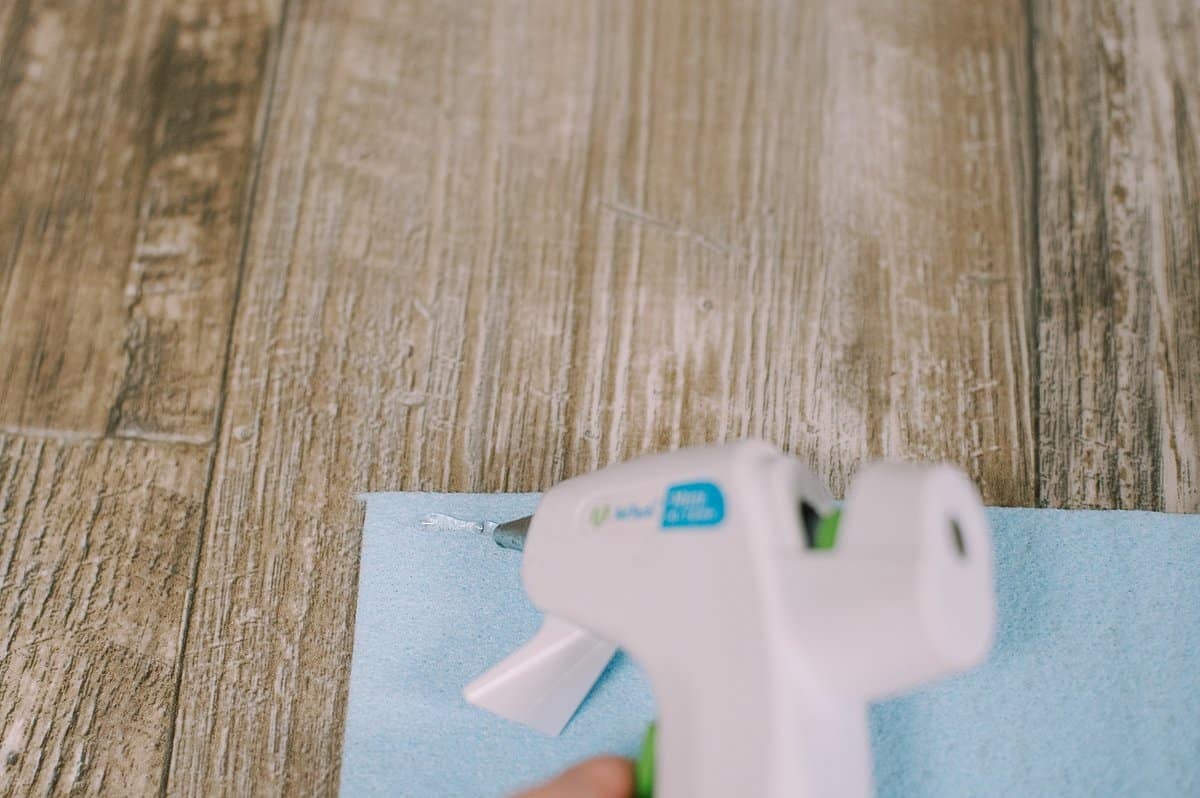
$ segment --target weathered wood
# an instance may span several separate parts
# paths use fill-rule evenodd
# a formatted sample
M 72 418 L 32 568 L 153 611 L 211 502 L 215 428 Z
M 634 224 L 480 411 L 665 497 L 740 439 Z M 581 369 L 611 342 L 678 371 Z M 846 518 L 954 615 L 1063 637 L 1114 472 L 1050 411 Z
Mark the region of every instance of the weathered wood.
M 1149 508 L 1182 511 L 1200 511 L 1200 8 L 1193 1 L 1083 3 L 1056 0 L 1034 4 L 1039 188 L 1039 503 L 1056 506 Z
M 749 435 L 767 437 L 806 457 L 840 491 L 864 457 L 946 458 L 967 468 L 992 503 L 1200 509 L 1200 43 L 1194 2 L 874 3 L 589 2 L 579 3 L 300 1 L 290 4 L 280 53 L 270 43 L 279 8 L 249 0 L 58 4 L 19 0 L 0 4 L 0 434 L 0 509 L 0 605 L 10 622 L 0 672 L 0 791 L 155 792 L 167 764 L 169 793 L 331 792 L 337 781 L 361 519 L 352 494 L 365 489 L 530 490 L 647 450 Z M 267 134 L 240 290 L 238 267 L 262 124 Z M 212 443 L 220 447 L 208 489 L 208 446 L 95 440 L 101 436 Z M 259 121 L 276 59 L 281 67 L 268 121 Z M 239 304 L 230 364 L 224 359 L 233 305 Z M 195 614 L 184 608 L 195 565 Z
M 803 302 L 808 295 L 819 297 L 819 331 L 792 370 L 817 362 L 800 408 L 779 404 L 812 425 L 809 448 L 820 472 L 830 475 L 837 491 L 864 456 L 948 460 L 966 468 L 991 504 L 1028 504 L 1034 499 L 1034 449 L 1030 368 L 1033 322 L 1028 304 L 1031 247 L 1029 189 L 1032 154 L 1027 113 L 1029 80 L 1020 5 L 1014 2 L 978 4 L 907 3 L 882 9 L 865 2 L 833 12 L 828 45 L 831 74 L 823 116 L 828 143 L 822 155 L 822 212 L 809 235 L 823 236 L 822 271 L 783 302 Z M 787 372 L 781 363 L 763 376 Z
M 51 439 L 24 439 L 0 435 L 0 795 L 90 794 L 148 795 L 158 791 L 171 723 L 184 609 L 200 530 L 203 492 L 209 459 L 207 448 L 186 445 L 114 441 L 64 442 Z
M 54 429 L 189 441 L 212 440 L 237 274 L 246 184 L 255 153 L 255 123 L 269 23 L 254 0 L 181 0 L 177 2 L 83 3 L 16 2 L 5 6 L 0 74 L 0 380 L 0 429 Z
M 19 434 L 0 438 L 0 604 L 5 620 L 0 647 L 0 795 L 74 792 L 143 795 L 160 791 L 171 736 L 186 602 L 194 568 L 236 283 L 247 193 L 256 157 L 258 107 L 273 8 L 248 0 L 167 3 L 0 3 L 0 430 Z M 161 439 L 152 445 L 100 440 L 98 436 Z
M 332 790 L 336 783 L 352 621 L 360 517 L 352 494 L 377 488 L 542 489 L 558 479 L 649 449 L 750 434 L 773 438 L 808 456 L 839 485 L 866 454 L 948 457 L 969 467 L 993 500 L 1033 500 L 1026 260 L 1028 141 L 1026 55 L 1018 5 L 950 12 L 935 2 L 901 10 L 708 3 L 545 5 L 516 9 L 480 4 L 331 2 L 295 6 L 288 21 L 239 310 L 208 525 L 188 638 L 169 791 Z

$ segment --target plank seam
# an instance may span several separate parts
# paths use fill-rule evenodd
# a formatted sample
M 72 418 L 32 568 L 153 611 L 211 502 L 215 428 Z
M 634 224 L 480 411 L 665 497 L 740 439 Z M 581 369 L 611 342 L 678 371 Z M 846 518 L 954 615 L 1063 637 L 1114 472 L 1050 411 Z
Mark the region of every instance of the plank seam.
M 1033 441 L 1032 464 L 1033 498 L 1035 506 L 1046 506 L 1042 481 L 1041 460 L 1041 423 L 1042 389 L 1040 356 L 1041 348 L 1041 323 L 1042 303 L 1040 210 L 1041 202 L 1041 126 L 1039 116 L 1040 95 L 1039 91 L 1036 52 L 1037 28 L 1035 20 L 1034 0 L 1022 0 L 1025 30 L 1025 52 L 1028 87 L 1026 92 L 1028 105 L 1028 135 L 1031 161 L 1028 204 L 1029 210 L 1029 291 L 1030 317 L 1034 328 L 1028 336 L 1032 349 L 1028 356 L 1030 373 L 1031 417 L 1030 422 Z
M 160 797 L 166 797 L 170 782 L 180 698 L 189 629 L 194 607 L 197 581 L 206 538 L 216 463 L 218 458 L 231 368 L 236 322 L 242 293 L 263 159 L 275 97 L 283 45 L 292 0 L 283 0 L 276 32 L 267 46 L 265 72 L 256 127 L 251 178 L 247 186 L 243 200 L 245 212 L 239 233 L 240 241 L 237 269 L 226 337 L 212 439 L 216 444 L 209 458 L 199 524 L 199 533 L 193 553 L 188 589 L 180 627 L 178 652 L 176 658 L 172 695 L 159 791 Z

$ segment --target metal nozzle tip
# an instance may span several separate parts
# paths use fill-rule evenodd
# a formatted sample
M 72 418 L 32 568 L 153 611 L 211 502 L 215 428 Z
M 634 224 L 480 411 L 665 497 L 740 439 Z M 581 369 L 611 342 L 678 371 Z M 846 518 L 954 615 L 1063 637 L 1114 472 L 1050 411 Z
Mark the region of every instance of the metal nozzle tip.
M 520 551 L 524 549 L 526 537 L 532 520 L 532 516 L 527 516 L 502 523 L 497 525 L 493 533 L 493 540 L 501 547 Z

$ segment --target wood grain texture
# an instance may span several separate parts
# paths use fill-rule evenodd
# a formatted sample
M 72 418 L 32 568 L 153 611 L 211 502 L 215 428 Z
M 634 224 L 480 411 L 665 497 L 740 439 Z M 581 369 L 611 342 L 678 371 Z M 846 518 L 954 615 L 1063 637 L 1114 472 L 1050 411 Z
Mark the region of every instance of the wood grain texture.
M 0 427 L 10 430 L 47 429 L 203 442 L 212 440 L 236 280 L 246 180 L 250 173 L 267 23 L 254 0 L 182 0 L 175 2 L 86 3 L 14 2 L 3 17 L 3 54 L 0 58 L 0 365 Z
M 352 495 L 370 489 L 527 490 L 651 450 L 747 436 L 765 437 L 806 458 L 840 493 L 864 458 L 947 459 L 966 468 L 991 503 L 1200 510 L 1200 12 L 1192 0 L 816 2 L 304 0 L 73 3 L 16 0 L 0 4 L 0 601 L 9 624 L 0 647 L 0 792 L 332 793 L 337 783 L 362 517 Z
M 817 362 L 802 402 L 780 396 L 782 412 L 813 423 L 812 455 L 820 473 L 831 474 L 836 491 L 864 458 L 894 457 L 952 461 L 968 471 L 990 504 L 1028 504 L 1034 499 L 1034 449 L 1030 365 L 1033 324 L 1029 306 L 1031 254 L 1029 187 L 1032 162 L 1026 99 L 1029 87 L 1023 30 L 1012 22 L 1022 15 L 1018 3 L 961 4 L 930 2 L 879 7 L 870 3 L 838 11 L 828 44 L 835 69 L 825 93 L 834 98 L 823 114 L 830 144 L 823 156 L 822 194 L 830 199 L 812 233 L 825 237 L 821 281 L 791 294 L 793 302 L 820 295 L 821 333 L 793 369 Z
M 236 327 L 211 505 L 186 651 L 169 790 L 179 794 L 335 789 L 350 646 L 360 517 L 352 494 L 385 487 L 465 490 L 533 488 L 647 450 L 747 434 L 773 438 L 808 457 L 840 487 L 862 458 L 876 453 L 949 458 L 969 467 L 993 500 L 1032 502 L 1027 233 L 1029 153 L 1025 30 L 1008 23 L 1020 6 L 950 13 L 938 2 L 892 9 L 726 4 L 373 4 L 296 4 L 289 15 Z
M 1200 125 L 1200 8 L 1194 2 L 1038 2 L 1033 20 L 1036 62 L 1039 163 L 1039 503 L 1053 506 L 1150 508 L 1194 512 L 1200 510 Z
M 182 622 L 199 532 L 208 453 L 201 447 L 127 442 L 68 442 L 0 437 L 0 795 L 96 794 L 147 795 L 158 791 L 171 723 Z

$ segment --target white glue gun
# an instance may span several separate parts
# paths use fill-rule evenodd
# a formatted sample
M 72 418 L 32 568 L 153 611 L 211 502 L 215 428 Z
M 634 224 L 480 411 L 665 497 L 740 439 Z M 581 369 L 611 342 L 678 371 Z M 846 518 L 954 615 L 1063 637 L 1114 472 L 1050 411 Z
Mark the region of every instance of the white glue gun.
M 979 495 L 966 476 L 952 467 L 885 463 L 867 465 L 856 475 L 839 514 L 829 491 L 802 462 L 763 442 L 749 441 L 649 456 L 565 481 L 545 494 L 532 518 L 496 528 L 497 543 L 525 550 L 521 574 L 529 597 L 547 616 L 534 638 L 466 688 L 468 701 L 552 735 L 562 730 L 619 646 L 647 673 L 658 707 L 653 793 L 659 798 L 870 796 L 873 788 L 866 703 L 982 662 L 991 645 L 995 620 L 990 533 Z

